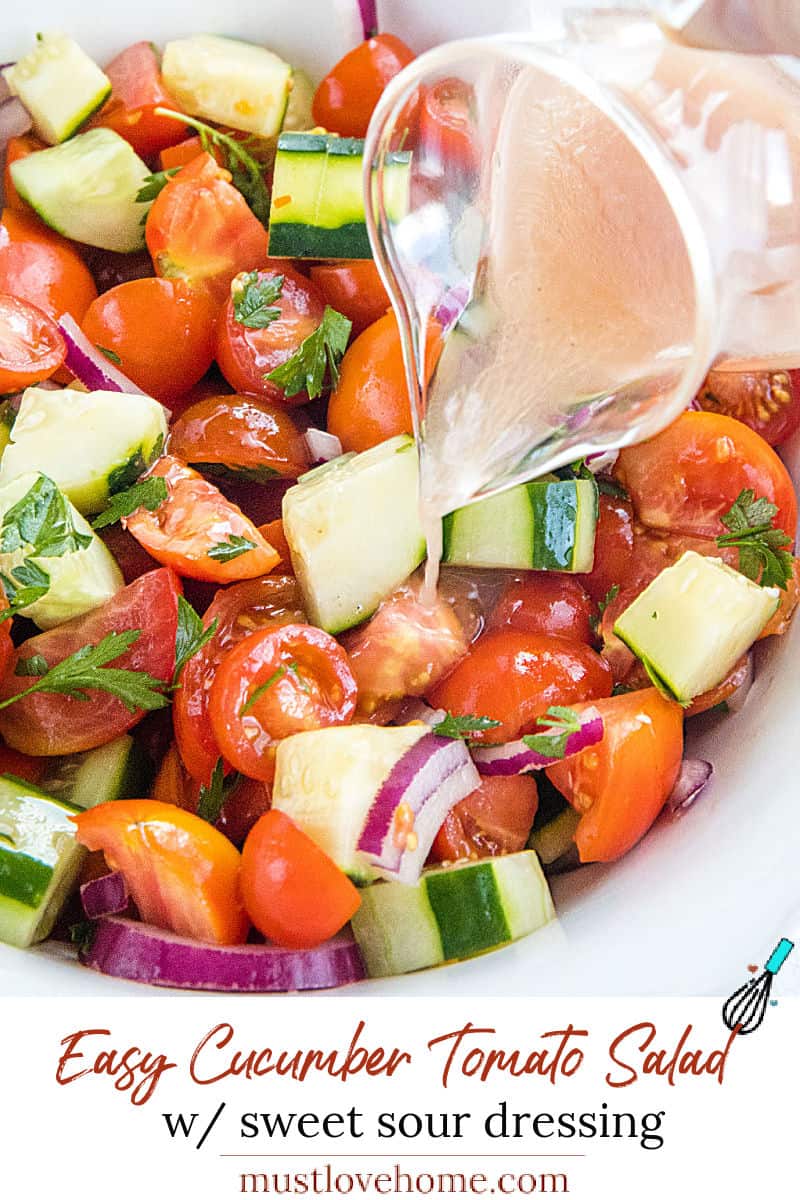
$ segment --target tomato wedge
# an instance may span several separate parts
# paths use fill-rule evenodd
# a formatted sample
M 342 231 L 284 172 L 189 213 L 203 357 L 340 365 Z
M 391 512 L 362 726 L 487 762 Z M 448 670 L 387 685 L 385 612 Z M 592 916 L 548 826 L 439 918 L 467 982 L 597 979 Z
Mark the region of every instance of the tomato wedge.
M 157 115 L 155 109 L 160 106 L 175 109 L 175 102 L 163 86 L 158 56 L 151 42 L 141 41 L 126 48 L 106 66 L 105 72 L 112 85 L 111 96 L 90 124 L 112 129 L 127 141 L 141 157 L 150 158 L 185 138 L 185 128 L 181 122 Z
M 14 664 L 40 654 L 50 667 L 87 645 L 97 645 L 108 633 L 141 630 L 139 639 L 111 665 L 146 673 L 169 684 L 174 673 L 179 583 L 172 571 L 158 568 L 134 581 L 97 609 L 27 640 L 15 651 Z M 0 733 L 11 747 L 29 755 L 55 755 L 75 753 L 106 744 L 136 724 L 144 714 L 140 711 L 130 712 L 123 702 L 107 692 L 89 692 L 87 700 L 74 699 L 62 694 L 34 693 L 0 711 Z M 32 678 L 9 672 L 0 683 L 0 698 L 6 699 L 26 689 Z
M 62 364 L 66 355 L 65 342 L 55 322 L 46 314 L 29 303 L 10 295 L 0 294 L 0 393 L 17 391 L 50 377 Z
M 92 851 L 102 850 L 111 869 L 121 871 L 142 919 L 180 935 L 215 944 L 241 944 L 247 936 L 249 921 L 239 898 L 240 854 L 227 838 L 204 820 L 173 805 L 147 799 L 108 801 L 73 817 L 79 842 Z
M 248 481 L 263 482 L 276 477 L 295 479 L 312 465 L 305 440 L 291 416 L 285 409 L 261 397 L 234 394 L 209 397 L 189 406 L 172 425 L 169 444 L 171 453 L 205 473 L 213 474 L 220 470 Z
M 168 455 L 158 460 L 149 475 L 164 478 L 168 491 L 167 497 L 154 512 L 141 508 L 122 522 L 154 559 L 191 578 L 221 583 L 256 577 L 269 572 L 281 558 L 266 541 L 255 525 L 211 483 L 176 458 Z
M 45 226 L 31 210 L 19 211 L 6 207 L 0 221 L 0 291 L 25 300 L 55 319 L 67 313 L 80 322 L 98 292 L 90 271 L 73 244 Z
M 524 576 L 513 579 L 506 585 L 488 621 L 489 629 L 511 628 L 528 632 L 562 637 L 591 645 L 594 639 L 590 620 L 593 608 L 589 595 L 574 578 L 559 573 L 529 572 Z
M 538 790 L 533 774 L 516 776 L 484 778 L 477 789 L 451 809 L 435 839 L 430 856 L 435 862 L 453 862 L 463 859 L 476 859 L 517 852 L 525 848 L 538 806 Z
M 612 587 L 620 587 L 628 580 L 634 549 L 634 525 L 633 508 L 630 501 L 602 494 L 599 497 L 599 512 L 595 538 L 595 553 L 593 569 L 590 573 L 579 574 L 574 577 L 597 603 L 603 601 Z

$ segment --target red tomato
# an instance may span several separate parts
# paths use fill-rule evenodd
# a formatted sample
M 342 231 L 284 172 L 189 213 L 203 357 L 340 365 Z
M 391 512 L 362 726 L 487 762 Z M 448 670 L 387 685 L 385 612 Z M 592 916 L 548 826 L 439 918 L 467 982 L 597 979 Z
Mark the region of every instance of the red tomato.
M 532 774 L 517 776 L 484 778 L 477 789 L 451 809 L 435 839 L 430 856 L 435 862 L 453 862 L 463 859 L 477 859 L 517 852 L 524 849 L 535 817 L 538 804 L 538 789 Z
M 46 144 L 36 137 L 30 134 L 10 138 L 6 144 L 5 163 L 2 184 L 2 195 L 6 208 L 26 212 L 32 215 L 32 211 L 28 205 L 19 195 L 14 184 L 10 169 L 13 163 L 39 150 L 46 149 Z
M 386 84 L 414 59 L 414 54 L 400 39 L 390 34 L 380 34 L 361 43 L 343 57 L 321 82 L 314 96 L 312 110 L 314 122 L 327 130 L 346 136 L 361 138 L 365 136 L 371 115 Z
M 35 757 L 23 754 L 5 745 L 0 745 L 0 775 L 12 775 L 27 781 L 35 785 L 40 783 L 47 767 L 47 760 L 41 757 Z
M 221 752 L 214 735 L 209 714 L 209 694 L 218 666 L 229 650 L 256 630 L 305 621 L 299 589 L 294 579 L 285 575 L 244 581 L 218 591 L 204 617 L 205 628 L 217 621 L 215 634 L 184 666 L 173 704 L 173 720 L 176 740 L 184 766 L 196 781 L 207 784 Z
M 109 63 L 104 72 L 112 83 L 112 94 L 90 124 L 112 129 L 127 141 L 139 155 L 148 159 L 185 138 L 185 127 L 178 121 L 157 115 L 154 110 L 160 106 L 174 110 L 178 107 L 163 85 L 158 57 L 151 42 L 141 41 L 126 48 Z
M 231 281 L 238 273 L 259 267 L 267 256 L 267 234 L 265 228 L 251 210 L 241 193 L 232 185 L 230 172 L 221 167 L 210 154 L 204 153 L 182 168 L 159 193 L 149 210 L 145 228 L 146 240 L 157 274 L 165 278 L 180 279 L 194 287 L 205 286 L 219 305 L 228 298 Z
M 591 645 L 594 639 L 590 619 L 593 608 L 589 595 L 574 578 L 559 573 L 531 572 L 508 581 L 489 619 L 488 629 L 510 628 L 527 632 L 562 637 Z
M 800 425 L 800 371 L 745 372 L 710 371 L 696 399 L 702 409 L 714 413 L 722 413 L 741 420 L 773 446 L 787 440 Z
M 51 668 L 86 645 L 97 645 L 108 633 L 141 630 L 140 638 L 110 666 L 144 672 L 169 684 L 174 671 L 179 582 L 171 571 L 159 568 L 129 584 L 99 608 L 25 641 L 16 651 L 14 664 L 40 654 Z M 32 755 L 60 755 L 80 752 L 108 743 L 136 724 L 144 715 L 139 709 L 131 713 L 122 701 L 107 692 L 91 692 L 87 701 L 53 693 L 34 693 L 0 711 L 0 732 L 10 747 Z M 25 690 L 33 681 L 31 677 L 7 673 L 0 686 L 0 699 L 6 699 Z
M 309 273 L 311 281 L 318 289 L 326 303 L 352 321 L 352 336 L 356 336 L 385 313 L 390 306 L 390 300 L 374 262 L 370 260 L 355 260 L 332 263 L 324 263 L 312 266 Z
M 57 325 L 48 315 L 30 303 L 8 294 L 0 293 L 0 393 L 8 393 L 20 390 L 50 377 L 63 363 L 66 353 L 66 345 Z
M 290 548 L 285 536 L 282 519 L 278 518 L 259 526 L 260 532 L 280 556 L 282 568 L 288 572 L 293 571 Z
M 146 392 L 165 403 L 194 385 L 207 371 L 212 361 L 216 306 L 204 292 L 194 291 L 179 281 L 151 278 L 143 278 L 123 283 L 107 291 L 91 304 L 82 323 L 83 330 L 94 343 L 112 351 L 120 358 L 121 370 Z
M 288 399 L 280 387 L 264 378 L 293 355 L 305 339 L 317 329 L 323 317 L 325 304 L 314 285 L 290 266 L 281 266 L 258 271 L 259 282 L 283 276 L 282 292 L 273 305 L 281 310 L 281 316 L 263 329 L 250 329 L 236 319 L 233 299 L 229 297 L 220 314 L 217 332 L 216 358 L 223 375 L 237 392 L 248 392 L 264 396 L 278 403 L 290 406 L 307 403 L 309 398 L 304 390 Z
M 456 715 L 486 716 L 499 721 L 501 725 L 472 735 L 475 741 L 500 742 L 513 739 L 530 730 L 551 705 L 570 706 L 579 701 L 609 696 L 612 686 L 611 671 L 602 658 L 587 646 L 560 638 L 511 630 L 503 630 L 482 635 L 450 675 L 428 694 L 431 703 Z
M 594 564 L 591 572 L 574 576 L 596 603 L 602 601 L 613 586 L 622 586 L 627 580 L 631 567 L 634 542 L 633 506 L 627 501 L 603 494 L 599 495 L 599 516 L 596 531 Z
M 359 891 L 334 862 L 282 812 L 272 811 L 263 816 L 251 830 L 242 852 L 241 891 L 245 906 L 252 922 L 270 940 L 281 946 L 300 949 L 314 947 L 332 936 L 348 922 L 360 905 Z
M 273 750 L 275 742 L 294 733 L 349 723 L 355 713 L 357 690 L 346 652 L 331 636 L 311 625 L 292 624 L 253 633 L 228 653 L 220 664 L 210 690 L 210 715 L 214 735 L 226 760 L 243 773 L 257 779 L 271 780 L 274 772 Z
M 148 475 L 164 478 L 169 495 L 154 512 L 142 508 L 123 520 L 123 524 L 153 558 L 192 578 L 222 583 L 251 578 L 268 573 L 279 561 L 279 556 L 265 540 L 253 523 L 212 484 L 176 458 L 165 454 L 152 468 Z
M 171 427 L 169 445 L 171 453 L 210 475 L 220 466 L 251 481 L 263 482 L 267 478 L 278 476 L 294 479 L 310 468 L 311 462 L 306 442 L 292 418 L 284 409 L 263 398 L 236 394 L 209 397 L 187 408 Z
M 479 160 L 479 148 L 474 117 L 475 98 L 472 87 L 459 78 L 446 78 L 423 90 L 419 113 L 419 148 L 424 157 L 426 168 L 444 173 L 476 171 Z
M 749 659 L 749 655 L 745 654 L 737 662 L 725 678 L 717 685 L 708 691 L 694 697 L 691 703 L 683 710 L 686 718 L 699 715 L 714 708 L 718 705 L 726 701 L 739 689 L 750 674 L 752 668 Z
M 787 583 L 785 591 L 781 591 L 779 605 L 776 612 L 762 631 L 760 637 L 781 636 L 787 631 L 800 601 L 800 558 L 795 558 L 792 567 L 792 577 Z
M 0 221 L 0 291 L 28 301 L 55 319 L 68 312 L 79 323 L 98 293 L 91 273 L 74 247 L 64 238 L 45 227 L 31 211 L 17 211 L 6 207 Z
M 615 472 L 630 493 L 637 517 L 647 526 L 710 539 L 727 532 L 720 520 L 744 489 L 751 488 L 757 497 L 765 497 L 779 507 L 775 523 L 793 540 L 797 523 L 797 500 L 789 474 L 773 449 L 757 434 L 733 417 L 688 410 L 664 431 L 648 441 L 621 451 Z
M 628 851 L 648 830 L 658 815 L 677 778 L 683 753 L 683 712 L 678 704 L 665 699 L 654 687 L 598 701 L 595 706 L 604 720 L 604 736 L 600 743 L 547 769 L 547 776 L 582 816 L 575 838 L 581 862 L 613 861 Z
M 269 790 L 263 782 L 236 775 L 226 780 L 224 804 L 215 826 L 238 847 L 242 844 L 253 825 L 269 809 L 271 800 Z M 177 746 L 173 744 L 167 750 L 153 784 L 152 799 L 172 804 L 191 812 L 197 813 L 201 785 L 189 775 L 182 764 Z
M 78 841 L 92 851 L 102 850 L 111 869 L 122 873 L 142 920 L 196 940 L 223 945 L 244 943 L 250 925 L 239 898 L 241 856 L 230 841 L 206 821 L 175 806 L 145 799 L 106 802 L 70 818 L 76 823 Z
M 203 147 L 199 134 L 187 138 L 175 145 L 162 150 L 160 156 L 160 165 L 162 170 L 168 170 L 185 166 L 204 153 Z

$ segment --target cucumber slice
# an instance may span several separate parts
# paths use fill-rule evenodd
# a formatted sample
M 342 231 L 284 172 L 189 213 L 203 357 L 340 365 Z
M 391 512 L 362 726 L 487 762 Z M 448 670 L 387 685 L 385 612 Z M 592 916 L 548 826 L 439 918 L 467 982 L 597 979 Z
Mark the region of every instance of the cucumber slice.
M 617 619 L 613 630 L 645 664 L 655 681 L 682 703 L 716 686 L 727 676 L 737 661 L 753 643 L 778 607 L 780 594 L 777 588 L 761 587 L 720 560 L 688 551 L 674 564 L 663 570 Z
M 543 864 L 549 866 L 575 848 L 574 838 L 581 818 L 579 813 L 567 806 L 548 822 L 533 830 L 528 840 L 528 846 L 535 851 Z
M 353 457 L 342 456 L 317 472 L 313 470 L 286 493 L 283 499 L 284 532 L 291 551 L 292 562 L 310 620 L 330 633 L 338 633 L 368 618 L 380 602 L 412 573 L 425 556 L 425 543 L 418 510 L 418 459 L 413 439 L 402 434 Z
M 66 143 L 36 152 L 14 162 L 10 169 L 16 189 L 47 224 L 70 239 L 103 249 L 129 253 L 144 247 L 144 218 L 149 208 L 135 199 L 150 171 L 128 143 L 111 129 L 97 128 L 75 136 Z
M 539 480 L 511 488 L 494 496 L 459 509 L 445 517 L 443 524 L 443 561 L 449 564 L 484 567 L 584 572 L 592 570 L 598 509 L 598 491 L 593 479 L 564 480 Z
M 31 52 L 2 72 L 11 93 L 18 96 L 32 117 L 35 131 L 41 139 L 52 145 L 66 141 L 104 103 L 111 91 L 111 81 L 74 40 L 61 33 L 37 34 L 37 44 Z
M 78 754 L 57 757 L 49 761 L 47 772 L 42 782 L 43 790 L 55 798 L 66 802 L 80 810 L 88 809 L 107 801 L 137 797 L 146 794 L 151 782 L 152 766 L 149 759 L 130 736 L 126 734 L 101 747 Z
M 470 957 L 528 934 L 548 923 L 554 916 L 553 902 L 536 854 L 529 850 L 515 854 L 426 871 L 416 886 L 381 882 L 364 889 L 361 905 L 350 922 L 368 973 L 372 976 L 398 974 L 450 960 Z
M 79 810 L 66 802 L 54 799 L 21 779 L 6 775 L 0 777 L 0 941 L 19 947 L 26 947 L 48 936 L 63 905 L 77 879 L 84 853 L 75 836 L 76 830 L 69 817 Z
M 269 50 L 257 45 L 221 36 L 197 35 L 169 42 L 165 47 L 162 62 L 162 76 L 166 88 L 184 112 L 234 129 L 251 132 L 262 137 L 274 137 L 281 128 L 287 106 L 292 77 L 292 67 Z

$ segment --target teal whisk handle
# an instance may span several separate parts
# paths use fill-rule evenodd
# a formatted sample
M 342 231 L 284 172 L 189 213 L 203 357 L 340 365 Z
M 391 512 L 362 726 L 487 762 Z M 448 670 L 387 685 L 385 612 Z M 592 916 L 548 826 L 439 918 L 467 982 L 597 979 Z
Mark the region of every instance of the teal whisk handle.
M 790 954 L 794 947 L 794 943 L 786 938 L 782 938 L 775 948 L 765 964 L 765 970 L 772 975 L 776 975 Z

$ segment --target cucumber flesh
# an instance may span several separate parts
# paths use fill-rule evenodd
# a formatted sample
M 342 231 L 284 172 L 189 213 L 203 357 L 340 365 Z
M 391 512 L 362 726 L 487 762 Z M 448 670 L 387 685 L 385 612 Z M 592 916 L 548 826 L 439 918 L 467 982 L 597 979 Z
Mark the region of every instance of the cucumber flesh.
M 43 789 L 55 798 L 67 802 L 81 811 L 111 800 L 133 798 L 146 794 L 151 781 L 152 765 L 147 756 L 129 735 L 125 734 L 105 745 L 79 754 L 61 756 L 51 760 L 42 783 Z
M 579 813 L 567 806 L 548 822 L 532 832 L 528 840 L 528 846 L 535 851 L 546 868 L 575 848 L 575 834 L 581 818 Z
M 282 126 L 282 131 L 299 131 L 310 130 L 315 124 L 312 112 L 312 106 L 315 89 L 314 85 L 308 75 L 303 71 L 295 68 L 292 77 L 292 83 Z
M 74 40 L 61 33 L 38 34 L 37 43 L 31 52 L 2 72 L 10 91 L 20 99 L 31 115 L 35 131 L 41 139 L 52 145 L 70 138 L 104 102 L 111 92 L 111 81 Z

